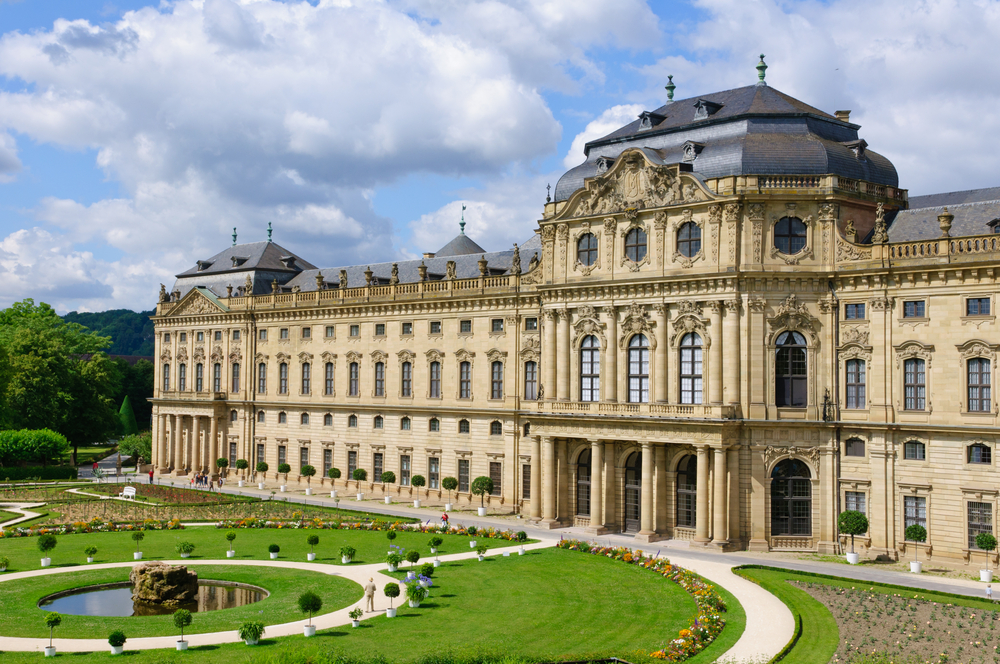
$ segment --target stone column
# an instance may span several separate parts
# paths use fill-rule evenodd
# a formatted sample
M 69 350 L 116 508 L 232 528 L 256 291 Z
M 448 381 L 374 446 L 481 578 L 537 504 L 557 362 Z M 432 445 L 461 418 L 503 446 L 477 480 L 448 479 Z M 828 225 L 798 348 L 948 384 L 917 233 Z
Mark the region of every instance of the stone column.
M 709 530 L 709 486 L 709 448 L 702 446 L 697 449 L 697 476 L 696 499 L 696 535 L 693 542 L 704 545 L 710 541 L 708 534 Z
M 543 486 L 542 525 L 549 528 L 555 527 L 558 523 L 556 516 L 556 492 L 557 484 L 554 443 L 554 439 L 548 436 L 543 438 L 542 443 Z
M 602 383 L 604 402 L 617 402 L 618 374 L 617 370 L 618 350 L 617 327 L 617 310 L 615 306 L 604 307 L 604 312 L 608 316 L 607 329 L 607 346 L 605 350 Z
M 831 554 L 838 554 L 838 548 L 836 525 L 836 515 L 837 483 L 834 476 L 835 452 L 834 432 L 830 432 L 824 442 L 824 446 L 819 450 L 819 491 L 820 537 L 817 548 L 820 553 Z M 894 546 L 894 541 L 890 540 L 887 544 L 890 548 Z
M 728 516 L 727 489 L 728 467 L 726 455 L 726 450 L 720 447 L 714 449 L 713 474 L 714 494 L 712 507 L 713 511 L 713 531 L 714 537 L 712 544 L 722 549 L 728 542 Z
M 166 436 L 166 415 L 162 414 L 158 414 L 157 419 L 157 433 L 156 458 L 154 463 L 157 471 L 161 472 L 169 466 L 168 454 Z
M 214 413 L 210 416 L 209 439 L 207 447 L 209 452 L 209 458 L 208 469 L 217 480 L 218 475 L 218 471 L 215 467 L 216 460 L 220 457 L 218 443 L 218 419 Z
M 613 441 L 606 441 L 604 459 L 604 515 L 603 524 L 606 529 L 612 531 L 617 531 L 617 510 L 616 506 L 617 486 L 617 479 L 615 465 L 615 447 Z
M 595 440 L 591 441 L 591 490 L 590 513 L 590 523 L 586 531 L 591 534 L 601 535 L 607 532 L 603 525 L 603 478 L 602 445 L 600 441 Z
M 649 442 L 641 442 L 641 470 L 642 474 L 641 481 L 640 506 L 640 531 L 635 538 L 645 542 L 655 541 L 653 498 L 653 451 Z
M 668 372 L 667 335 L 667 306 L 663 304 L 658 304 L 653 307 L 656 315 L 656 326 L 654 332 L 656 347 L 654 353 L 654 401 L 662 403 L 667 402 L 668 398 L 667 380 Z
M 667 449 L 665 445 L 657 445 L 653 448 L 654 454 L 653 460 L 655 481 L 654 488 L 654 503 L 655 507 L 654 522 L 654 528 L 659 536 L 665 536 L 668 532 L 669 525 L 667 519 L 668 507 L 672 501 L 669 498 L 670 494 L 668 490 L 668 476 L 666 460 L 667 454 Z
M 723 348 L 722 319 L 722 303 L 718 301 L 709 301 L 708 305 L 710 310 L 710 328 L 711 340 L 710 355 L 709 402 L 714 405 L 722 403 Z
M 542 515 L 542 501 L 541 478 L 542 471 L 541 456 L 541 448 L 540 437 L 536 436 L 531 436 L 531 466 L 530 489 L 530 518 L 534 520 L 540 519 Z
M 739 323 L 740 303 L 738 299 L 725 301 L 726 313 L 724 325 L 724 352 L 726 359 L 724 369 L 724 402 L 735 406 L 740 404 L 740 360 L 741 356 L 740 347 Z
M 568 463 L 568 440 L 560 438 L 556 440 L 556 475 L 558 483 L 558 489 L 556 502 L 557 506 L 557 517 L 561 525 L 569 525 L 573 522 L 569 511 L 569 491 L 572 478 Z
M 195 415 L 192 418 L 192 462 L 190 466 L 193 472 L 197 472 L 201 469 L 203 461 L 203 454 L 204 450 L 202 440 L 202 422 L 203 416 Z
M 557 397 L 559 401 L 568 401 L 570 397 L 570 349 L 569 310 L 562 310 L 558 312 L 559 318 L 557 330 L 557 353 L 556 367 Z
M 556 364 L 557 360 L 556 345 L 556 315 L 554 310 L 544 310 L 542 359 L 544 397 L 549 400 L 554 400 L 557 394 L 556 377 Z
M 770 488 L 765 461 L 763 454 L 763 447 L 759 446 L 750 447 L 751 469 L 750 506 L 750 539 L 747 550 L 769 552 L 769 546 L 766 536 L 766 508 L 765 497 Z
M 180 473 L 183 468 L 183 436 L 180 431 L 183 416 L 175 415 L 170 415 L 171 425 L 171 444 L 174 454 L 174 462 L 173 467 L 175 473 Z

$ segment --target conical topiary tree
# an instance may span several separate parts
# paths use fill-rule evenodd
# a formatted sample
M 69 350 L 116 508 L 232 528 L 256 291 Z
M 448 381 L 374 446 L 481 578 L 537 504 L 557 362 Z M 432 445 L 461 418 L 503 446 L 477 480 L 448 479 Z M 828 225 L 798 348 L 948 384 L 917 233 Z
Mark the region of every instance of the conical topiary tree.
M 137 435 L 139 431 L 136 419 L 129 395 L 126 395 L 122 403 L 119 413 L 119 419 L 121 423 L 122 431 L 124 436 L 133 435 Z

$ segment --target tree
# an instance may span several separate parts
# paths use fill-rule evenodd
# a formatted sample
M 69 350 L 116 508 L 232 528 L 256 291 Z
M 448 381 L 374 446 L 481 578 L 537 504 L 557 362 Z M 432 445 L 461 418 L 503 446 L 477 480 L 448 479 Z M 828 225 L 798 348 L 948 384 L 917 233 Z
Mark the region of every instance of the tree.
M 132 405 L 130 396 L 126 394 L 123 400 L 119 413 L 119 419 L 121 423 L 122 432 L 125 436 L 134 435 L 138 435 L 139 431 L 134 411 Z
M 224 473 L 229 464 L 229 459 L 221 457 L 216 460 L 216 466 L 220 472 Z
M 922 543 L 926 541 L 927 535 L 926 528 L 918 524 L 912 524 L 906 528 L 904 534 L 905 540 Z M 915 562 L 917 559 L 918 551 L 918 547 L 914 546 L 915 556 Z
M 108 352 L 117 355 L 144 356 L 152 356 L 154 352 L 154 326 L 150 318 L 155 314 L 155 310 L 137 312 L 125 309 L 118 309 L 101 312 L 91 312 L 79 313 L 74 311 L 62 316 L 63 321 L 79 324 L 110 338 L 111 342 Z
M 453 502 L 452 501 L 451 494 L 458 486 L 458 482 L 456 478 L 452 477 L 446 477 L 442 479 L 442 486 L 449 494 L 449 503 Z
M 839 516 L 839 526 L 840 532 L 851 536 L 851 553 L 854 553 L 854 539 L 855 535 L 860 535 L 868 531 L 869 525 L 868 520 L 864 514 L 858 511 L 849 510 L 842 512 Z
M 341 472 L 338 468 L 332 467 L 327 471 L 328 477 L 333 480 L 339 479 L 341 476 Z
M 237 470 L 241 471 L 241 475 L 245 477 L 245 472 L 242 472 L 247 469 L 249 465 L 247 460 L 243 459 L 237 459 L 235 466 Z
M 472 494 L 481 496 L 481 506 L 484 506 L 485 495 L 493 493 L 493 483 L 490 477 L 481 476 L 474 479 L 471 486 Z
M 384 594 L 390 601 L 390 608 L 392 608 L 392 600 L 400 595 L 400 589 L 398 583 L 392 583 L 385 584 L 384 590 Z
M 133 363 L 122 357 L 113 357 L 112 362 L 118 367 L 122 380 L 119 389 L 113 396 L 115 403 L 121 403 L 127 395 L 130 399 L 139 430 L 144 431 L 151 429 L 152 404 L 149 400 L 153 396 L 154 375 L 155 369 L 153 363 L 145 359 L 141 359 Z
M 314 534 L 307 536 L 307 543 L 310 547 L 311 552 L 314 552 L 314 548 L 319 542 L 319 537 Z
M 316 474 L 316 468 L 311 465 L 303 465 L 300 470 L 300 475 L 307 478 L 307 485 L 311 485 L 311 477 Z
M 298 605 L 301 611 L 309 614 L 309 623 L 311 626 L 311 619 L 313 614 L 320 611 L 322 607 L 322 600 L 317 594 L 310 591 L 308 591 L 301 594 L 298 599 Z
M 58 460 L 64 457 L 69 448 L 69 443 L 63 435 L 47 429 L 38 430 L 0 431 L 0 465 L 7 466 L 19 464 L 24 465 L 40 464 L 44 465 L 53 460 Z
M 990 552 L 996 548 L 998 543 L 996 537 L 989 533 L 980 533 L 976 535 L 975 541 L 976 547 L 986 552 L 987 564 L 987 570 L 990 570 Z
M 132 457 L 136 459 L 141 456 L 147 462 L 151 462 L 152 446 L 152 435 L 148 432 L 139 434 L 126 436 L 119 441 L 118 448 L 123 455 Z
M 367 470 L 360 468 L 358 468 L 353 471 L 353 479 L 359 482 L 359 483 L 365 481 L 367 478 Z
M 61 624 L 61 614 L 54 612 L 48 612 L 45 617 L 45 625 L 50 628 L 50 643 L 49 648 L 53 647 L 52 644 L 54 632 L 54 628 Z
M 396 482 L 396 477 L 394 471 L 385 471 L 381 473 L 380 479 L 383 485 L 383 492 L 385 492 L 385 484 L 392 484 Z
M 287 478 L 288 474 L 291 470 L 291 466 L 287 463 L 281 463 L 278 467 L 278 473 L 284 474 L 284 479 L 287 484 Z
M 183 641 L 184 637 L 184 628 L 192 624 L 192 616 L 189 610 L 183 609 L 178 609 L 173 615 L 173 624 L 181 631 L 180 640 Z

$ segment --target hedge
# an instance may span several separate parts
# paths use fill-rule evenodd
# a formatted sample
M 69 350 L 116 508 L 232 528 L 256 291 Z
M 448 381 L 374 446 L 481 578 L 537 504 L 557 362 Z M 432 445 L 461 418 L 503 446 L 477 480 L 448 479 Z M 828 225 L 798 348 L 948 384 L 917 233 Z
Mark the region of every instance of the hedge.
M 10 467 L 0 468 L 0 481 L 45 480 L 60 480 L 77 479 L 77 468 L 72 466 L 50 466 L 48 467 Z
M 63 435 L 47 429 L 31 430 L 25 429 L 0 431 L 0 464 L 9 465 L 24 463 L 46 464 L 52 462 L 58 462 L 66 453 L 69 448 L 69 443 Z

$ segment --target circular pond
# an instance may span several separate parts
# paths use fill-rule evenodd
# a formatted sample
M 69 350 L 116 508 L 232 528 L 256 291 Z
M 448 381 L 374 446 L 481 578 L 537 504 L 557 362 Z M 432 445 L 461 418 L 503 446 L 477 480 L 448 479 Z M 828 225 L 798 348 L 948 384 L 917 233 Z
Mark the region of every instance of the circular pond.
M 39 608 L 69 615 L 115 617 L 170 615 L 181 607 L 195 613 L 235 608 L 258 602 L 269 595 L 264 589 L 250 585 L 208 580 L 199 580 L 197 598 L 189 602 L 168 606 L 133 601 L 131 583 L 121 583 L 84 587 L 49 595 L 38 602 Z

